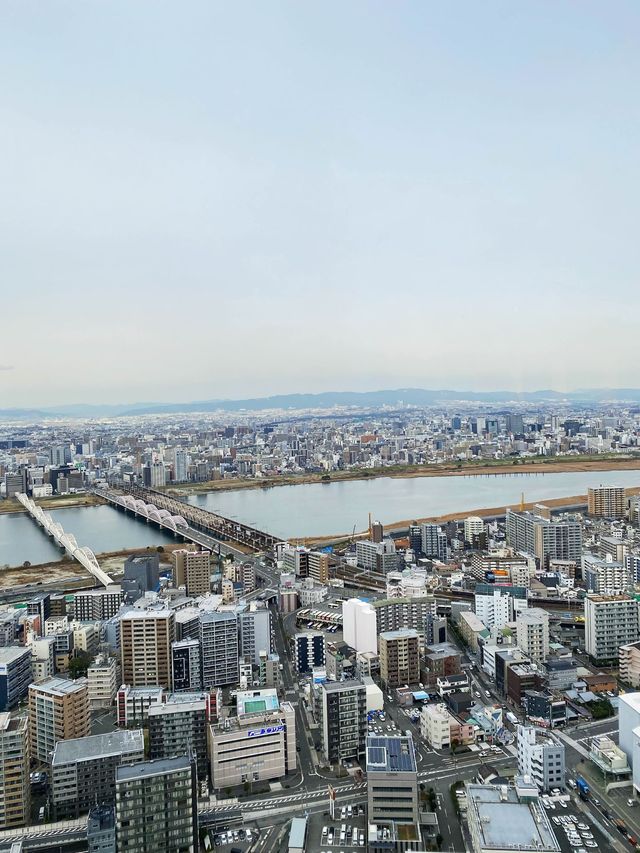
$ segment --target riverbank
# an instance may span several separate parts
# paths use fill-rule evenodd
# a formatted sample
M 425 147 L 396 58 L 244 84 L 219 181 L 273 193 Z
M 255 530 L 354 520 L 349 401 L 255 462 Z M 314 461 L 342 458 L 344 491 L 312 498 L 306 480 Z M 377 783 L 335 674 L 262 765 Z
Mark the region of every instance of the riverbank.
M 14 567 L 5 566 L 0 568 L 0 591 L 15 587 L 36 586 L 64 581 L 67 588 L 72 587 L 77 581 L 80 586 L 84 580 L 91 581 L 88 586 L 98 585 L 96 580 L 74 559 L 65 555 L 64 559 L 38 564 Z M 135 554 L 154 553 L 158 554 L 162 571 L 172 565 L 171 556 L 174 550 L 185 547 L 184 543 L 168 545 L 126 549 L 95 554 L 100 567 L 115 580 L 119 580 L 124 571 L 124 563 L 128 557 Z
M 385 533 L 397 533 L 407 531 L 410 524 L 433 523 L 443 524 L 450 521 L 460 521 L 470 516 L 477 516 L 483 518 L 489 518 L 505 515 L 507 508 L 520 509 L 520 504 L 511 504 L 503 506 L 481 508 L 413 519 L 405 519 L 384 525 Z M 296 538 L 292 540 L 298 543 L 315 547 L 348 543 L 353 539 L 361 539 L 368 536 L 368 530 L 363 530 L 353 534 L 340 534 L 329 536 Z M 521 507 L 526 510 L 533 510 L 535 506 L 543 505 L 555 510 L 580 506 L 586 507 L 587 501 L 587 494 L 582 494 L 567 497 L 526 502 Z M 626 496 L 640 495 L 640 487 L 625 488 Z
M 346 471 L 336 471 L 329 474 L 308 474 L 276 476 L 267 478 L 223 479 L 197 483 L 173 484 L 164 488 L 166 492 L 180 496 L 225 491 L 251 489 L 267 489 L 283 486 L 310 484 L 322 484 L 329 485 L 334 482 L 383 478 L 408 478 L 446 476 L 457 477 L 480 476 L 507 476 L 520 474 L 606 472 L 622 468 L 626 470 L 640 469 L 640 457 L 615 454 L 606 454 L 595 459 L 591 456 L 567 457 L 538 457 L 528 460 L 512 459 L 472 461 L 461 463 L 443 463 L 420 465 L 391 466 L 373 469 L 357 469 Z
M 37 504 L 46 512 L 47 511 L 75 507 L 85 507 L 101 505 L 107 503 L 104 499 L 91 493 L 81 493 L 83 494 L 63 495 L 36 499 Z M 12 498 L 0 501 L 0 513 L 25 513 L 26 509 L 16 500 Z

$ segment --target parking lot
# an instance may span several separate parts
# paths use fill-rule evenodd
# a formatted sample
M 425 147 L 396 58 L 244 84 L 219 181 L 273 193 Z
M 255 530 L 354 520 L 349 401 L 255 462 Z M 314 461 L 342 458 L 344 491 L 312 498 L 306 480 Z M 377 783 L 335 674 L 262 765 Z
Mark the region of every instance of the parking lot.
M 610 844 L 595 825 L 591 816 L 578 811 L 572 801 L 555 799 L 550 801 L 544 798 L 543 804 L 552 823 L 553 829 L 562 850 L 566 853 L 589 853 L 601 849 L 605 850 L 610 848 Z
M 366 843 L 366 829 L 365 808 L 363 804 L 353 806 L 336 807 L 334 821 L 323 815 L 321 824 L 315 824 L 310 828 L 313 834 L 309 838 L 309 849 L 323 851 L 337 848 L 341 851 L 360 849 L 364 848 Z
M 240 829 L 213 833 L 209 833 L 210 843 L 221 851 L 236 849 L 243 851 L 248 850 L 251 845 L 258 839 L 259 833 L 257 829 L 250 829 L 238 828 Z

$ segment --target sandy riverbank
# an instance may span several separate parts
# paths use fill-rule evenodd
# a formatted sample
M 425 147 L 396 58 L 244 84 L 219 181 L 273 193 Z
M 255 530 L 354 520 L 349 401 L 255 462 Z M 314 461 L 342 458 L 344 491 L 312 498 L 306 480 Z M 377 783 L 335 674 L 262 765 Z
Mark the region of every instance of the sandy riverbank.
M 181 496 L 231 490 L 254 489 L 265 489 L 282 486 L 322 483 L 329 485 L 334 482 L 370 479 L 383 477 L 398 478 L 449 476 L 503 476 L 533 473 L 555 473 L 627 470 L 640 469 L 640 457 L 614 455 L 605 458 L 577 457 L 549 458 L 544 456 L 534 460 L 497 460 L 461 463 L 443 463 L 431 465 L 397 466 L 374 469 L 362 469 L 333 472 L 329 475 L 317 474 L 289 475 L 255 479 L 224 479 L 195 484 L 191 483 L 166 486 L 166 492 Z
M 504 506 L 480 508 L 434 516 L 411 519 L 406 519 L 383 525 L 386 533 L 406 530 L 410 524 L 431 522 L 440 523 L 445 523 L 449 521 L 459 521 L 471 516 L 477 516 L 484 518 L 504 515 L 507 508 L 519 509 L 520 505 L 509 504 Z M 558 498 L 524 503 L 524 509 L 529 510 L 540 504 L 555 509 L 587 504 L 587 494 Z M 293 541 L 308 545 L 319 546 L 348 541 L 352 538 L 351 534 L 347 533 L 320 537 L 293 538 Z M 633 487 L 625 490 L 627 496 L 640 495 L 640 487 Z M 368 530 L 356 532 L 355 537 L 362 538 L 368 535 Z

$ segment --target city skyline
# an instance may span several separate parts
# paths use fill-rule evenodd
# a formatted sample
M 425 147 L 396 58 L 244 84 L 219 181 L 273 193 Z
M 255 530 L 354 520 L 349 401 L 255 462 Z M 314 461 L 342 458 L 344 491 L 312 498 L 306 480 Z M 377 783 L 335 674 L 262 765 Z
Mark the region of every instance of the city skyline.
M 6 324 L 0 349 L 0 399 L 4 407 L 102 401 L 228 398 L 290 392 L 404 386 L 535 389 L 632 385 L 639 350 L 633 322 L 640 304 L 636 283 L 638 252 L 634 229 L 640 210 L 636 156 L 638 113 L 633 84 L 638 75 L 637 39 L 640 15 L 636 4 L 618 2 L 615 14 L 598 4 L 460 4 L 457 8 L 409 2 L 400 9 L 385 3 L 228 5 L 191 2 L 186 11 L 167 3 L 5 4 L 0 13 L 0 71 L 8 84 L 0 95 L 4 133 L 0 145 L 3 198 L 0 240 Z M 594 341 L 616 328 L 616 347 L 595 347 Z

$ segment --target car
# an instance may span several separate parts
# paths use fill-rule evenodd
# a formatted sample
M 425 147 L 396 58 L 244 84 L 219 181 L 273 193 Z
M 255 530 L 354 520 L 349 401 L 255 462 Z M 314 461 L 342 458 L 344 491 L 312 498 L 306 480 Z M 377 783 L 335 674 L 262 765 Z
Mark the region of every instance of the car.
M 589 830 L 589 826 L 586 823 L 582 822 L 578 822 L 576 827 L 580 830 L 587 831 Z
M 322 838 L 325 840 L 328 834 L 328 828 L 327 826 L 323 826 L 322 833 Z
M 584 839 L 588 839 L 593 840 L 594 837 L 592 833 L 588 832 L 581 832 L 581 837 Z
M 633 799 L 627 799 L 627 804 L 630 808 L 631 807 L 635 806 L 636 801 Z
M 330 829 L 328 834 L 327 843 L 332 846 L 334 838 L 334 833 L 332 829 Z
M 600 800 L 596 798 L 593 798 L 593 803 L 598 807 L 601 805 Z
M 546 810 L 548 810 L 550 809 L 550 805 L 548 801 L 543 799 L 542 802 L 543 805 Z
M 246 840 L 247 842 L 251 842 L 253 839 L 252 829 L 247 829 L 246 832 Z
M 560 818 L 556 816 L 554 816 L 553 815 L 552 820 L 556 825 L 560 826 L 561 824 Z
M 591 840 L 587 840 L 586 842 L 585 840 L 585 846 L 593 849 L 598 847 L 598 845 L 595 841 Z
M 562 808 L 566 809 L 568 806 L 565 800 L 559 800 L 559 804 Z

